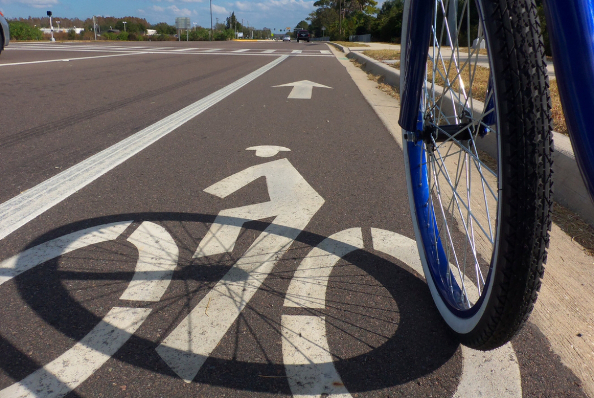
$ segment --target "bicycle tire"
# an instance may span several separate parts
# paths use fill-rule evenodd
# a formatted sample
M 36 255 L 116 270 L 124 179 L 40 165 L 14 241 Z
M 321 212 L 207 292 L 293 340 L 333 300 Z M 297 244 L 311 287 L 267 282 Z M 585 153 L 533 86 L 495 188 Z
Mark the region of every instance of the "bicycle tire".
M 456 11 L 461 13 L 449 23 L 446 11 L 449 1 L 435 0 L 431 25 L 421 29 L 431 29 L 426 70 L 417 111 L 417 127 L 415 131 L 403 129 L 403 146 L 410 206 L 419 251 L 428 285 L 435 303 L 444 320 L 463 344 L 479 350 L 494 349 L 508 342 L 523 326 L 534 306 L 544 272 L 551 225 L 552 195 L 552 153 L 551 109 L 543 43 L 535 3 L 531 0 L 465 0 Z M 480 58 L 468 44 L 468 60 L 460 58 L 460 34 L 465 19 L 471 20 L 473 6 L 479 18 L 478 36 L 486 42 L 489 82 L 482 104 L 472 96 L 478 96 L 477 60 L 471 69 L 471 60 Z M 408 96 L 407 90 L 417 90 L 413 78 L 407 79 L 407 63 L 419 48 L 407 46 L 415 21 L 413 12 L 414 0 L 406 0 L 404 10 L 401 59 L 401 97 Z M 493 165 L 479 148 L 489 148 L 486 142 L 490 139 L 496 141 Z M 454 43 L 449 64 L 442 62 L 445 43 Z M 456 26 L 455 34 L 449 34 L 447 42 L 439 32 L 448 31 L 449 25 Z M 467 72 L 470 77 L 465 85 L 462 78 Z M 443 91 L 438 87 L 439 75 L 442 79 Z M 449 78 L 453 64 L 454 78 Z M 466 22 L 468 33 L 472 25 Z M 459 187 L 462 178 L 467 183 Z

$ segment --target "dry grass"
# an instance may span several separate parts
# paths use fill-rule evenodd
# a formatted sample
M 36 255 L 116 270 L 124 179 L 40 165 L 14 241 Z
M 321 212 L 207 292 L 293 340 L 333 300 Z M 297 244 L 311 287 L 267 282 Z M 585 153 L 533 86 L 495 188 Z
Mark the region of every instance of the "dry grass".
M 568 129 L 563 112 L 558 88 L 556 79 L 552 79 L 550 82 L 550 92 L 552 107 L 553 126 L 555 131 L 568 136 Z
M 369 45 L 361 43 L 353 42 L 338 41 L 334 41 L 331 43 L 335 43 L 345 47 L 370 47 Z
M 568 136 L 568 129 L 562 109 L 557 81 L 553 78 L 550 82 L 550 92 L 552 107 L 552 113 L 554 129 L 557 132 Z M 473 84 L 474 99 L 485 102 L 489 76 L 489 69 L 484 67 L 477 66 L 477 68 Z M 400 60 L 400 52 L 392 50 L 365 50 L 363 54 L 377 60 Z M 451 61 L 444 61 L 445 69 L 442 64 L 439 68 L 441 75 L 436 76 L 436 84 L 444 86 L 445 82 L 444 78 L 449 67 Z M 469 77 L 468 72 L 462 75 L 462 79 L 466 88 L 469 88 Z M 428 79 L 432 80 L 432 64 L 429 60 L 428 65 L 429 72 Z M 451 81 L 456 75 L 454 71 L 450 69 L 448 77 Z M 459 89 L 459 82 L 457 81 L 452 85 L 455 90 Z M 399 61 L 389 66 L 399 69 Z M 487 55 L 486 49 L 480 49 L 479 54 Z M 466 53 L 468 48 L 460 48 L 460 53 Z
M 384 60 L 399 60 L 400 58 L 400 51 L 390 50 L 364 50 L 363 54 L 377 60 L 383 61 Z
M 477 66 L 474 75 L 472 89 L 473 98 L 484 102 L 486 98 L 488 84 L 490 72 L 489 68 Z M 436 85 L 445 86 L 446 78 L 454 84 L 450 84 L 455 91 L 459 90 L 460 86 L 460 80 L 453 65 L 450 68 L 450 61 L 444 61 L 444 64 L 439 64 L 436 72 L 435 81 Z M 469 70 L 463 70 L 460 75 L 467 93 L 468 93 L 470 86 L 470 79 Z M 431 61 L 428 61 L 428 76 L 427 78 L 430 82 L 433 78 L 433 65 Z
M 398 91 L 392 86 L 383 82 L 383 77 L 366 72 L 369 80 L 372 80 L 378 84 L 377 88 L 388 95 L 398 100 L 400 99 Z M 363 70 L 362 64 L 354 60 L 350 60 L 353 64 Z

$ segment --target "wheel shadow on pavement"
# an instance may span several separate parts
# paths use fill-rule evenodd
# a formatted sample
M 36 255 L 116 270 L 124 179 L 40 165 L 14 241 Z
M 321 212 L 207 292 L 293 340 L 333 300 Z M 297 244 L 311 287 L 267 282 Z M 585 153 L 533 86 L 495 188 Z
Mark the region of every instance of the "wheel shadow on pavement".
M 248 391 L 291 395 L 280 348 L 282 314 L 324 316 L 333 363 L 349 392 L 366 392 L 395 387 L 401 388 L 411 395 L 452 395 L 461 373 L 461 360 L 457 343 L 444 324 L 434 306 L 425 283 L 404 264 L 377 254 L 372 250 L 357 250 L 345 256 L 332 271 L 326 296 L 327 304 L 323 309 L 283 308 L 284 296 L 295 269 L 310 250 L 328 237 L 302 230 L 291 248 L 279 262 L 192 381 L 195 387 L 234 390 L 237 397 Z M 142 222 L 151 221 L 164 226 L 179 246 L 179 261 L 168 290 L 159 302 L 134 304 L 140 308 L 151 308 L 152 312 L 148 319 L 112 358 L 69 396 L 85 396 L 85 392 L 98 391 L 91 381 L 101 384 L 101 392 L 108 396 L 125 396 L 127 391 L 146 391 L 146 376 L 151 378 L 151 396 L 183 394 L 185 385 L 158 355 L 155 348 L 226 273 L 252 242 L 271 224 L 264 221 L 249 221 L 244 224 L 240 238 L 232 253 L 205 259 L 199 265 L 192 255 L 216 215 L 187 213 L 135 213 L 89 219 L 60 227 L 34 240 L 28 248 L 89 227 L 124 221 L 133 221 L 132 225 L 114 241 L 94 245 L 48 261 L 16 277 L 1 288 L 16 292 L 19 297 L 0 311 L 2 318 L 19 315 L 0 330 L 5 337 L 0 339 L 0 389 L 21 380 L 56 358 L 96 326 L 109 309 L 123 304 L 119 298 L 134 274 L 138 251 L 125 240 Z M 123 390 L 118 377 L 128 380 Z M 23 339 L 6 338 L 8 332 Z M 276 229 L 280 235 L 285 226 Z M 112 371 L 116 363 L 119 372 Z

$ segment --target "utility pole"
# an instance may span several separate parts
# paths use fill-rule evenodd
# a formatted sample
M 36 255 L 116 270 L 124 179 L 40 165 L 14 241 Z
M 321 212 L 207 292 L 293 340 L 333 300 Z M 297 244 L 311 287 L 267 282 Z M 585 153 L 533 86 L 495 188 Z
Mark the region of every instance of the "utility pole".
M 126 26 L 127 22 L 125 21 L 123 21 L 124 28 L 124 32 L 126 32 Z
M 96 22 L 96 18 L 94 15 L 93 17 L 93 24 L 94 38 L 96 42 L 97 39 Z
M 339 35 L 341 36 L 342 34 L 342 26 L 341 22 L 342 14 L 342 2 L 343 1 L 339 0 Z M 342 40 L 342 36 L 341 38 L 340 36 L 340 40 Z
M 210 39 L 212 42 L 213 38 L 213 32 L 212 15 L 212 0 L 210 0 L 210 14 L 211 30 Z

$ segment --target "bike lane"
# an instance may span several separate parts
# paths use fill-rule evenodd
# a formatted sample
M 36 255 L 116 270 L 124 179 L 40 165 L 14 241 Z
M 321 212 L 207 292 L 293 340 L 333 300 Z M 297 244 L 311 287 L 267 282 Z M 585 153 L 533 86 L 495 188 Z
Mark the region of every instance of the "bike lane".
M 5 388 L 61 355 L 86 336 L 117 307 L 151 311 L 127 342 L 74 391 L 80 396 L 229 396 L 298 395 L 295 379 L 317 386 L 320 382 L 302 377 L 302 363 L 296 355 L 313 349 L 312 358 L 321 350 L 324 367 L 333 359 L 336 374 L 327 368 L 334 394 L 365 396 L 453 396 L 462 376 L 462 353 L 439 319 L 423 281 L 414 273 L 410 259 L 397 260 L 378 249 L 371 229 L 387 231 L 409 239 L 413 237 L 398 147 L 335 59 L 309 61 L 291 57 L 257 79 L 30 222 L 1 242 L 5 253 L 16 253 L 24 247 L 100 224 L 117 223 L 124 228 L 114 239 L 78 250 L 28 271 L 1 286 L 9 302 L 1 311 L 4 360 L 0 388 Z M 223 279 L 228 293 L 241 282 L 248 281 L 237 293 L 238 315 L 204 361 L 192 383 L 185 383 L 159 349 L 182 323 L 198 319 L 190 316 L 198 307 L 202 321 L 225 318 L 230 308 L 218 308 L 209 292 L 218 291 Z M 177 263 L 171 282 L 157 301 L 133 299 L 130 281 L 139 274 L 137 263 L 145 252 L 159 265 Z M 328 282 L 323 304 L 315 300 L 296 306 L 287 303 L 292 282 L 299 279 L 307 288 L 326 278 Z M 357 230 L 334 261 L 319 264 L 313 246 L 332 252 L 326 245 L 345 241 L 337 232 Z M 314 88 L 310 99 L 288 99 L 292 87 L 274 87 L 306 79 L 332 88 Z M 268 230 L 269 238 L 288 238 L 278 249 L 253 253 Z M 217 215 L 232 218 L 217 222 L 239 232 L 235 243 L 216 233 Z M 233 274 L 228 272 L 234 264 L 274 263 L 271 270 L 240 268 Z M 297 273 L 309 256 L 313 264 L 309 269 L 333 269 L 326 275 Z M 282 211 L 255 211 L 260 203 L 286 203 Z M 271 185 L 292 186 L 295 193 L 281 199 Z M 296 336 L 320 327 L 321 319 L 326 330 L 301 342 Z M 297 214 L 310 214 L 304 224 L 292 224 Z M 277 153 L 272 148 L 248 148 L 273 144 L 284 149 Z M 307 185 L 311 189 L 303 201 L 297 198 Z M 313 338 L 325 335 L 328 347 Z M 217 188 L 222 181 L 229 181 L 229 188 Z M 251 299 L 241 295 L 252 287 Z M 147 227 L 150 238 L 139 238 Z M 287 171 L 274 174 L 282 163 Z M 209 244 L 216 249 L 199 251 Z

